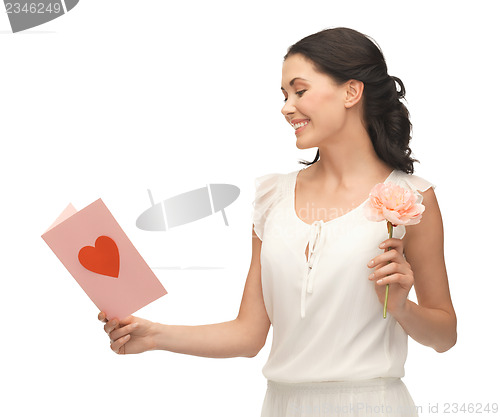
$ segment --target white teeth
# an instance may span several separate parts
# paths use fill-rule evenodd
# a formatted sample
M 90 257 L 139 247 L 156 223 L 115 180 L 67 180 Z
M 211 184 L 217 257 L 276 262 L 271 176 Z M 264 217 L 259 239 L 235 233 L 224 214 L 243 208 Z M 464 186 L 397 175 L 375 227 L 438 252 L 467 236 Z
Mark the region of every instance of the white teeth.
M 296 129 L 297 129 L 308 124 L 308 121 L 304 122 L 303 122 L 296 124 L 291 125 Z

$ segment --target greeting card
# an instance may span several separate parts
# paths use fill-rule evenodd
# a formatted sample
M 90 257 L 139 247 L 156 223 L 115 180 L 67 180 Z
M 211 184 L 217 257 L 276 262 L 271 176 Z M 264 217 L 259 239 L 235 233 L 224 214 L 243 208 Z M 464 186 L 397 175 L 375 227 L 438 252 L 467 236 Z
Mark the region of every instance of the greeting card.
M 168 293 L 131 242 L 102 200 L 97 200 L 79 212 L 70 204 L 47 231 L 41 236 L 97 307 L 104 312 L 109 319 L 114 318 L 120 320 Z

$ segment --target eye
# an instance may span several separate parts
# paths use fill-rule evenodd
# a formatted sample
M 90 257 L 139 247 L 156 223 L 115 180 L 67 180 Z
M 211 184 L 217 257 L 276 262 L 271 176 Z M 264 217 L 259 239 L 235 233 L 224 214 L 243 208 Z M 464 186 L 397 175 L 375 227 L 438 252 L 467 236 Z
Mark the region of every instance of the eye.
M 297 91 L 296 93 L 300 98 L 303 94 L 304 93 L 308 90 L 299 90 L 301 91 Z M 285 98 L 284 101 L 285 103 L 287 100 L 287 98 Z

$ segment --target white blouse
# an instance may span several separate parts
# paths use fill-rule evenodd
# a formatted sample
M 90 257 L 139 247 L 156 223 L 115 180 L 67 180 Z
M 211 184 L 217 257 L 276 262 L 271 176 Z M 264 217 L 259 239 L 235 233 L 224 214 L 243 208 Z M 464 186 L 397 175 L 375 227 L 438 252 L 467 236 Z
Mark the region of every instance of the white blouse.
M 368 198 L 359 206 L 327 222 L 320 220 L 308 225 L 297 216 L 295 209 L 295 188 L 298 170 L 287 174 L 274 173 L 255 178 L 256 191 L 252 214 L 255 233 L 262 240 L 261 259 L 262 289 L 266 310 L 273 327 L 273 340 L 269 357 L 262 371 L 267 379 L 282 382 L 304 382 L 370 379 L 380 377 L 403 377 L 407 351 L 408 335 L 398 322 L 387 312 L 387 318 L 383 319 L 383 306 L 379 301 L 372 282 L 367 278 L 373 270 L 367 267 L 368 260 L 385 251 L 377 246 L 389 237 L 386 221 L 374 222 L 364 217 L 363 208 Z M 413 191 L 417 197 L 417 203 L 422 203 L 423 197 L 417 190 L 424 191 L 435 185 L 418 176 L 394 170 L 384 182 L 390 181 Z M 402 238 L 405 234 L 405 226 L 399 225 L 393 228 L 393 237 Z M 305 249 L 309 243 L 308 262 L 305 256 Z

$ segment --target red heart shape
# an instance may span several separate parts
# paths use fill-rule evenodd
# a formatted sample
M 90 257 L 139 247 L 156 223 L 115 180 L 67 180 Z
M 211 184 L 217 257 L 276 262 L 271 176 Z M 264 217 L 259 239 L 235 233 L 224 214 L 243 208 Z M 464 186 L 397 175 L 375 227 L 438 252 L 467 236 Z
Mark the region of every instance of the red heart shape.
M 99 236 L 95 242 L 95 247 L 90 246 L 86 246 L 80 249 L 78 256 L 79 261 L 84 268 L 93 272 L 111 277 L 118 278 L 120 262 L 118 248 L 114 240 L 106 236 Z

